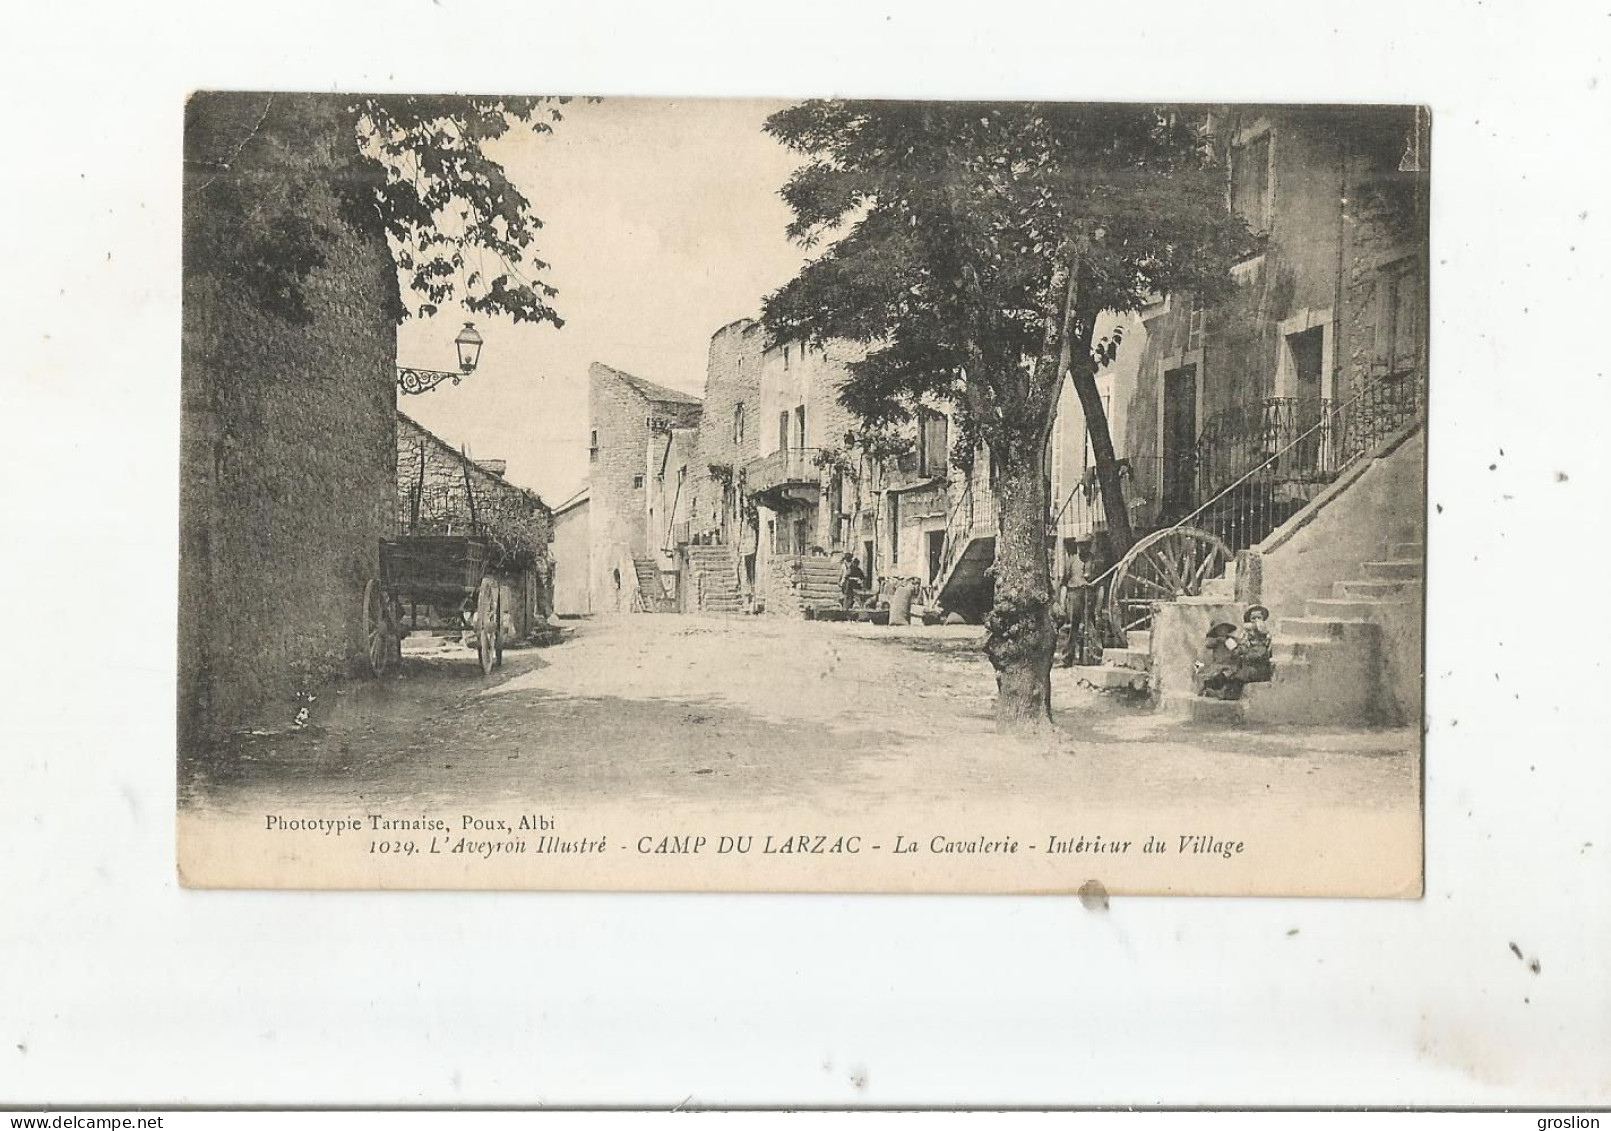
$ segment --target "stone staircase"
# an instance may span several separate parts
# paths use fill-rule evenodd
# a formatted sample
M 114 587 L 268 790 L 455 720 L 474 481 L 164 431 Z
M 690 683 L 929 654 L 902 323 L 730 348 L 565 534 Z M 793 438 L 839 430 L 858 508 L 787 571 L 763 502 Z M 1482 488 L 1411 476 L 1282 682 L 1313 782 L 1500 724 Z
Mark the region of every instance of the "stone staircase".
M 745 602 L 738 582 L 735 559 L 730 547 L 690 545 L 686 549 L 688 568 L 685 589 L 688 611 L 719 614 L 735 614 L 745 612 Z
M 1360 578 L 1334 582 L 1330 596 L 1307 599 L 1302 617 L 1281 617 L 1274 628 L 1273 680 L 1246 685 L 1240 700 L 1192 699 L 1190 709 L 1193 720 L 1224 723 L 1311 724 L 1403 724 L 1411 707 L 1392 691 L 1390 667 L 1408 668 L 1419 664 L 1424 545 L 1419 541 L 1393 541 L 1384 546 L 1380 558 L 1362 563 Z
M 633 560 L 637 598 L 634 602 L 634 611 L 653 613 L 671 612 L 676 610 L 665 591 L 658 566 L 652 559 L 634 556 Z
M 842 596 L 839 586 L 842 567 L 842 560 L 833 556 L 808 556 L 776 558 L 773 562 L 773 599 L 769 602 L 767 611 L 802 617 L 806 608 L 842 608 Z M 796 578 L 801 584 L 797 587 L 790 583 Z M 801 565 L 797 572 L 794 566 L 797 562 Z

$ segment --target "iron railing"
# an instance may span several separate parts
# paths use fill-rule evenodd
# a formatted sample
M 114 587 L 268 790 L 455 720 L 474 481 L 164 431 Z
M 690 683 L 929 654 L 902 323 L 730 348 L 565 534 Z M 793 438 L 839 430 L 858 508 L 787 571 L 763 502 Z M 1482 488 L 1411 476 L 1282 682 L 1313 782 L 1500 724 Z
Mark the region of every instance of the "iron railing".
M 1106 502 L 1093 468 L 1086 471 L 1060 500 L 1052 498 L 1054 509 L 1049 518 L 1048 533 L 1057 537 L 1084 539 L 1108 529 Z M 1161 481 L 1162 460 L 1127 457 L 1118 461 L 1121 491 L 1132 527 L 1141 521 L 1141 512 Z
M 980 537 L 993 537 L 996 533 L 996 500 L 994 490 L 986 483 L 981 488 L 970 477 L 966 486 L 953 503 L 948 515 L 937 577 L 938 582 L 943 583 L 966 547 L 974 539 Z

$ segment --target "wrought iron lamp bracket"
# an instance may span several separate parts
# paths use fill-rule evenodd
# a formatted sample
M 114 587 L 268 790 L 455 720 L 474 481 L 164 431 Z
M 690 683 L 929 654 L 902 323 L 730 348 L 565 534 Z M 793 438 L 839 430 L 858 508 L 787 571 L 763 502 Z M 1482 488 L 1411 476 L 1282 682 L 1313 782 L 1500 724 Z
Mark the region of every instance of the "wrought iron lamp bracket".
M 431 370 L 397 366 L 398 386 L 404 394 L 419 394 L 427 392 L 450 380 L 456 385 L 460 383 L 465 374 L 457 372 Z

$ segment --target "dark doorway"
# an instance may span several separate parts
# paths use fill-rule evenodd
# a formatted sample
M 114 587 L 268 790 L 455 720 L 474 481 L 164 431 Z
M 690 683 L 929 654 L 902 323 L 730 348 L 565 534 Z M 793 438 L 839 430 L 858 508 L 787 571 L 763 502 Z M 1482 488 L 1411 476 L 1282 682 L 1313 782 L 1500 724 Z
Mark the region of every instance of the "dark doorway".
M 1283 438 L 1282 447 L 1290 443 L 1290 465 L 1299 475 L 1310 475 L 1322 470 L 1326 446 L 1324 441 L 1326 429 L 1322 425 L 1327 407 L 1322 399 L 1322 372 L 1324 327 L 1316 327 L 1286 337 L 1294 368 L 1294 401 L 1290 418 L 1290 435 Z
M 928 555 L 928 581 L 930 585 L 938 583 L 941 571 L 945 534 L 944 530 L 927 531 Z
M 873 539 L 865 539 L 862 544 L 863 571 L 869 585 L 874 577 L 874 562 L 875 548 Z
M 1186 366 L 1165 373 L 1163 408 L 1163 439 L 1162 502 L 1165 519 L 1173 520 L 1188 512 L 1192 506 L 1195 481 L 1195 451 L 1197 435 L 1196 404 L 1196 366 Z

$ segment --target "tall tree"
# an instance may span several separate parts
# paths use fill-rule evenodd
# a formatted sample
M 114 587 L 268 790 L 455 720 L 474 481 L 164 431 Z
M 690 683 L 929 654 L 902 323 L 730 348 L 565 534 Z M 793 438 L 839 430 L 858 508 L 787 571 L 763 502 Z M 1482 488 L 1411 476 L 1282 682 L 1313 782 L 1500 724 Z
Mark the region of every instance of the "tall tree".
M 330 233 L 301 213 L 295 200 L 266 201 L 254 182 L 227 174 L 249 145 L 327 146 L 335 159 L 327 184 L 340 200 L 342 218 L 357 230 L 382 232 L 392 249 L 401 282 L 395 317 L 432 316 L 445 303 L 456 301 L 472 313 L 506 315 L 515 320 L 564 324 L 549 302 L 558 292 L 540 276 L 549 265 L 536 257 L 534 243 L 542 222 L 489 147 L 517 127 L 542 135 L 560 121 L 563 98 L 405 95 L 317 96 L 267 94 L 256 95 L 197 95 L 186 109 L 192 128 L 201 113 L 234 110 L 234 137 L 210 157 L 210 169 L 192 167 L 214 222 L 187 231 L 187 270 L 225 274 L 248 291 L 262 307 L 297 323 L 310 320 L 304 286 L 310 272 L 323 264 Z M 276 131 L 261 128 L 275 114 Z
M 1002 730 L 1035 730 L 1049 722 L 1053 637 L 1044 456 L 1064 375 L 1071 376 L 1085 412 L 1110 529 L 1126 544 L 1131 539 L 1112 442 L 1095 377 L 1119 343 L 1094 340 L 1099 314 L 1136 310 L 1153 295 L 1189 292 L 1208 298 L 1229 285 L 1228 267 L 1247 248 L 1248 229 L 1227 210 L 1225 177 L 1202 112 L 1133 105 L 934 103 L 814 100 L 775 113 L 766 130 L 806 159 L 781 192 L 793 213 L 788 235 L 808 246 L 834 241 L 765 304 L 765 321 L 774 340 L 848 338 L 871 346 L 840 394 L 844 405 L 871 424 L 903 422 L 925 398 L 946 401 L 957 411 L 963 443 L 986 444 L 998 477 L 995 590 L 986 651 L 998 676 L 997 723 Z

